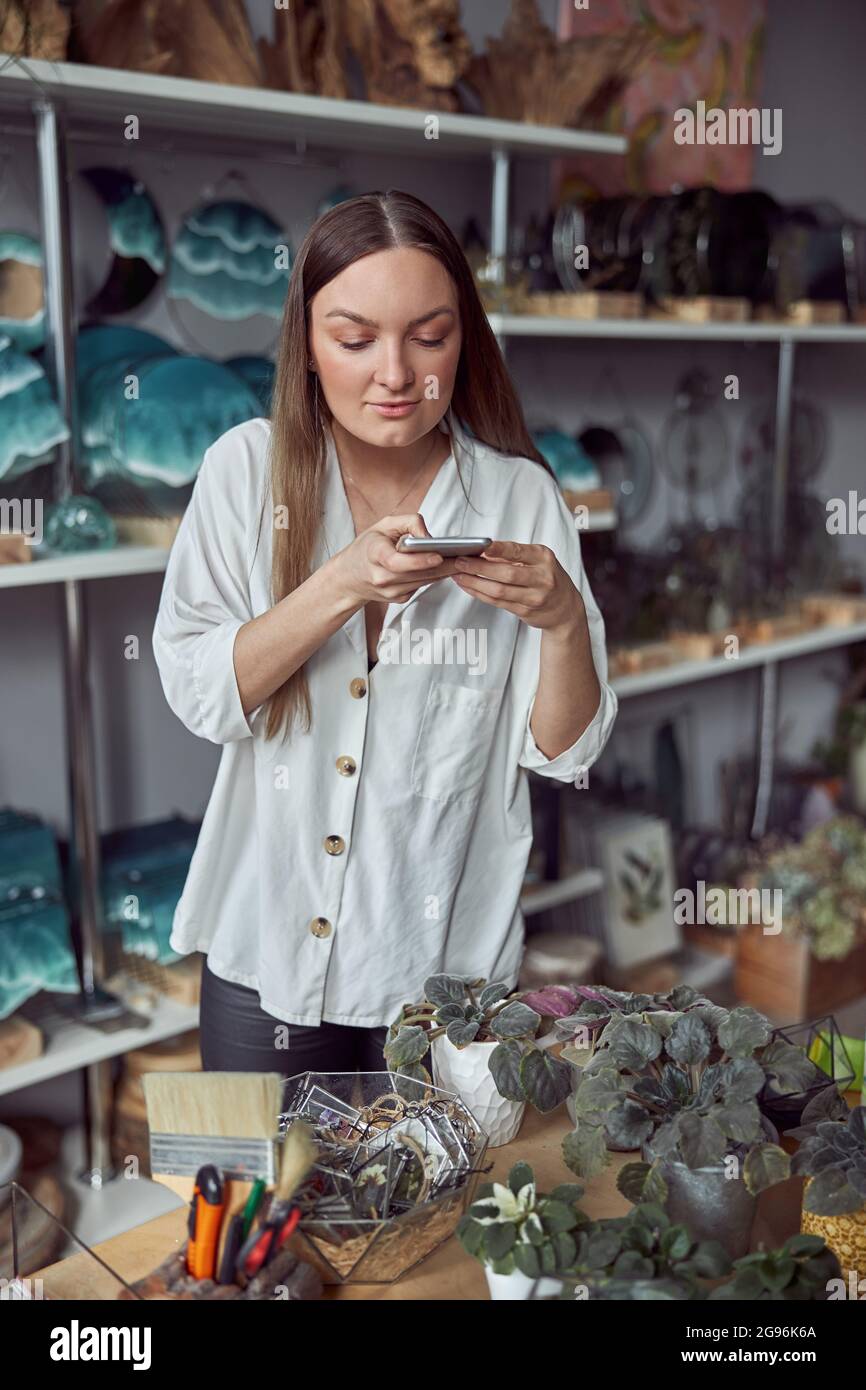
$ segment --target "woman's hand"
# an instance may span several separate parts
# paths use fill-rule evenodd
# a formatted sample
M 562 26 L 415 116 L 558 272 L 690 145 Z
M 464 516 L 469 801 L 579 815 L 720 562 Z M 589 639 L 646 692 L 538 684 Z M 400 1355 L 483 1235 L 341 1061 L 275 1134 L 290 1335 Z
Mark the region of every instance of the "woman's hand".
M 332 558 L 332 573 L 345 594 L 357 603 L 365 604 L 370 601 L 403 602 L 412 596 L 421 585 L 454 574 L 455 561 L 434 553 L 404 554 L 395 549 L 397 540 L 404 534 L 426 538 L 430 535 L 420 513 L 385 517 L 359 534 L 354 541 Z
M 495 541 L 478 557 L 466 557 L 455 561 L 455 582 L 466 592 L 486 603 L 506 609 L 531 626 L 551 631 L 573 629 L 586 620 L 582 596 L 549 547 L 539 544 L 523 544 L 511 541 Z

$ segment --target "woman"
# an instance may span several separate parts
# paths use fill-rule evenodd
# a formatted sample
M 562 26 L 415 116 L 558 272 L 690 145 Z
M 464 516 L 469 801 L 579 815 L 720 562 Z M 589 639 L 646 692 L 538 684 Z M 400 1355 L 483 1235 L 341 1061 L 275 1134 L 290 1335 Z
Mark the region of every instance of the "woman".
M 618 706 L 607 681 L 603 623 L 585 578 L 574 520 L 531 438 L 463 254 L 447 226 L 428 206 L 404 192 L 359 196 L 328 211 L 309 230 L 293 268 L 282 325 L 271 420 L 255 419 L 226 431 L 207 452 L 170 556 L 152 644 L 171 709 L 194 732 L 224 749 L 170 939 L 175 951 L 204 951 L 200 1046 L 206 1070 L 380 1070 L 387 1026 L 434 972 L 517 982 L 524 936 L 519 897 L 532 838 L 527 770 L 575 784 L 603 750 Z M 402 554 L 395 545 L 404 532 L 418 537 L 480 535 L 494 540 L 477 559 Z

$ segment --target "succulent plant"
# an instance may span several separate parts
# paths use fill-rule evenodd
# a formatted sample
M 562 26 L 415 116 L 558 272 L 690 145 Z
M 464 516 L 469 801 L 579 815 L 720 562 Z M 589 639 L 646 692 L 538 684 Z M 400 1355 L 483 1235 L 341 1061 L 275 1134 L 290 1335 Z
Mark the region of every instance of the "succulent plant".
M 802 1141 L 791 1162 L 791 1173 L 809 1177 L 804 1196 L 804 1209 L 817 1215 L 834 1216 L 858 1211 L 866 1205 L 866 1107 L 859 1106 L 850 1110 L 842 1097 L 831 1087 L 818 1093 L 804 1108 L 801 1125 L 786 1132 L 787 1136 Z
M 679 1160 L 691 1169 L 718 1164 L 730 1155 L 740 1160 L 747 1189 L 754 1194 L 789 1176 L 790 1158 L 778 1144 L 778 1133 L 759 1108 L 757 1097 L 771 1078 L 782 1088 L 793 1090 L 811 1083 L 814 1070 L 803 1049 L 780 1038 L 772 1039 L 769 1020 L 745 1005 L 731 1010 L 699 1002 L 685 1011 L 651 1010 L 610 1018 L 574 1091 L 576 1126 L 562 1141 L 564 1163 L 581 1178 L 597 1174 L 609 1163 L 605 1134 L 626 1149 L 642 1147 L 651 1161 L 626 1165 L 616 1180 L 621 1191 L 632 1201 L 665 1202 L 668 1192 L 661 1170 L 666 1159 Z
M 806 933 L 812 954 L 819 960 L 844 959 L 862 938 L 866 921 L 866 828 L 857 816 L 840 816 L 814 828 L 799 844 L 787 845 L 770 854 L 759 870 L 759 887 L 766 891 L 780 891 L 785 908 L 781 925 Z
M 548 1194 L 537 1193 L 533 1171 L 528 1163 L 518 1162 L 512 1166 L 505 1185 L 496 1182 L 481 1184 L 473 1202 L 458 1224 L 456 1234 L 465 1251 L 497 1273 L 508 1274 L 517 1270 L 530 1277 L 562 1274 L 571 1267 L 578 1253 L 578 1232 L 590 1219 L 576 1206 L 585 1189 L 576 1184 L 561 1184 Z
M 754 1252 L 734 1261 L 734 1277 L 708 1294 L 709 1301 L 819 1301 L 827 1299 L 828 1281 L 842 1277 L 839 1261 L 820 1236 L 794 1235 L 776 1250 Z
M 545 1114 L 559 1107 L 571 1092 L 573 1075 L 571 1067 L 534 1042 L 543 1015 L 529 1006 L 521 995 L 502 983 L 466 979 L 442 974 L 428 977 L 424 985 L 425 998 L 421 1003 L 404 1005 L 397 1019 L 390 1026 L 384 1052 L 389 1068 L 413 1079 L 429 1082 L 431 1078 L 423 1063 L 433 1039 L 444 1034 L 455 1047 L 464 1048 L 475 1042 L 499 1041 L 489 1056 L 489 1068 L 499 1094 L 513 1101 L 528 1102 Z

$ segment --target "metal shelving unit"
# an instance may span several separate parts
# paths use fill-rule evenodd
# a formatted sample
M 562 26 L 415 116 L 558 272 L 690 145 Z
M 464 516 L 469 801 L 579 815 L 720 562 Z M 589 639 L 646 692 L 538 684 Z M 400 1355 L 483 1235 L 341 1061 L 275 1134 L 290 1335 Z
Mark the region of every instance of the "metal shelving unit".
M 504 271 L 512 159 L 519 157 L 547 158 L 574 153 L 625 154 L 627 146 L 623 137 L 461 115 L 420 111 L 64 63 L 0 58 L 0 113 L 36 133 L 49 335 L 46 359 L 59 402 L 71 424 L 72 440 L 57 451 L 60 495 L 71 491 L 77 424 L 66 167 L 67 142 L 109 130 L 120 133 L 130 113 L 180 149 L 197 138 L 218 152 L 228 139 L 271 148 L 292 145 L 299 160 L 315 149 L 491 161 L 491 251 Z M 161 572 L 169 552 L 140 546 L 121 546 L 113 551 L 49 560 L 0 569 L 0 589 L 53 582 L 62 585 L 73 860 L 79 891 L 76 922 L 83 946 L 85 1007 L 101 1003 L 99 864 L 84 580 Z M 775 555 L 782 551 L 795 344 L 866 342 L 866 326 L 796 326 L 777 324 L 693 324 L 645 319 L 617 322 L 490 314 L 491 325 L 504 349 L 512 337 L 765 342 L 779 347 L 773 506 L 768 530 Z M 738 662 L 693 662 L 612 682 L 620 696 L 632 696 L 759 665 L 762 675 L 759 749 L 760 780 L 753 831 L 760 832 L 772 780 L 778 661 L 862 639 L 866 628 L 827 629 L 788 641 L 745 648 Z M 122 1033 L 66 1043 L 59 1032 L 44 1059 L 47 1076 L 84 1066 L 89 1100 L 87 1173 L 95 1189 L 109 1176 L 105 1059 L 139 1043 L 190 1027 L 188 1014 L 174 1019 L 168 1010 L 156 1029 L 130 1043 Z M 585 870 L 538 890 L 558 903 L 596 888 Z M 31 1067 L 10 1072 L 16 1086 L 30 1083 Z M 541 911 L 540 897 L 528 910 Z
M 315 149 L 492 161 L 492 251 L 505 257 L 511 158 L 587 152 L 625 154 L 623 137 L 460 115 L 345 101 L 41 60 L 0 59 L 0 111 L 13 127 L 34 131 L 36 137 L 48 328 L 46 364 L 60 406 L 70 423 L 71 439 L 58 449 L 58 495 L 72 492 L 78 424 L 75 394 L 75 352 L 66 161 L 67 142 L 107 131 L 122 132 L 131 111 L 145 130 L 178 145 L 207 141 L 218 155 L 228 139 L 251 143 L 252 149 L 293 144 L 299 161 Z M 85 1179 L 96 1192 L 110 1179 L 108 1059 L 134 1045 L 185 1030 L 190 1026 L 189 1012 L 166 1006 L 148 1029 L 102 1034 L 95 1017 L 111 1005 L 102 989 L 101 918 L 93 736 L 87 648 L 86 580 L 162 571 L 168 551 L 122 545 L 113 551 L 35 561 L 0 571 L 0 588 L 49 583 L 62 584 L 72 867 L 77 892 L 72 914 L 82 949 L 82 1010 L 78 1022 L 56 1032 L 41 1062 L 8 1073 L 14 1088 L 69 1070 L 84 1068 L 87 1105 Z

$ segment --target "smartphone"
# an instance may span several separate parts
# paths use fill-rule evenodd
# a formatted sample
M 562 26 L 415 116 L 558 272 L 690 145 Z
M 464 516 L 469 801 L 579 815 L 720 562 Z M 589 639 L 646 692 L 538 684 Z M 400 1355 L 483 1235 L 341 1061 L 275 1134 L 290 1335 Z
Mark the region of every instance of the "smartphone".
M 478 555 L 492 543 L 491 537 L 447 537 L 439 538 L 415 537 L 407 534 L 400 537 L 395 548 L 402 553 L 438 553 L 444 556 L 458 557 Z

